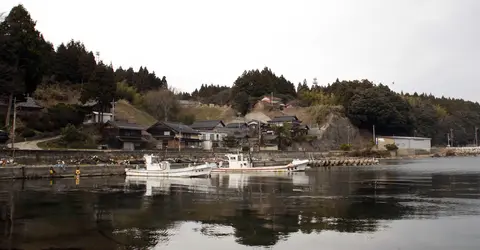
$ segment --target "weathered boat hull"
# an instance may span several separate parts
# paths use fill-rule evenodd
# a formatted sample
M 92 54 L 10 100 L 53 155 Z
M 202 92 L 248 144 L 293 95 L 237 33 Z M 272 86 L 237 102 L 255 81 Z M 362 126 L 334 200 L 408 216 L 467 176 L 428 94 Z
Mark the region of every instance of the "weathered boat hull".
M 254 167 L 234 168 L 224 168 L 220 167 L 218 168 L 214 168 L 211 173 L 240 172 L 246 173 L 253 172 L 302 172 L 306 170 L 309 161 L 307 160 L 294 160 L 293 162 L 287 165 L 281 166 Z
M 213 168 L 213 164 L 205 164 L 203 165 L 195 166 L 178 169 L 158 170 L 134 169 L 125 168 L 125 172 L 127 176 L 134 176 L 155 177 L 193 177 L 191 178 L 198 177 L 196 178 L 205 177 L 209 177 Z

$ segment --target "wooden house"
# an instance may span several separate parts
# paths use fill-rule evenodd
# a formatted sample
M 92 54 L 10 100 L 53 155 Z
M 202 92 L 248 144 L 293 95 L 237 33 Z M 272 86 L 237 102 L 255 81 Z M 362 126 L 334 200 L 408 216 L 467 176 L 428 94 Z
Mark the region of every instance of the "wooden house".
M 144 127 L 137 124 L 125 122 L 113 121 L 109 121 L 104 124 L 103 129 L 103 136 L 104 140 L 109 147 L 110 148 L 120 149 L 127 150 L 131 150 L 144 149 L 148 141 L 144 138 L 142 133 L 145 129 Z
M 153 138 L 154 138 L 158 141 L 157 148 L 171 148 L 175 149 L 180 148 L 197 148 L 201 147 L 201 139 L 199 138 L 200 132 L 197 131 L 186 125 L 181 123 L 171 122 L 158 122 L 153 125 L 147 129 L 147 132 L 151 134 Z

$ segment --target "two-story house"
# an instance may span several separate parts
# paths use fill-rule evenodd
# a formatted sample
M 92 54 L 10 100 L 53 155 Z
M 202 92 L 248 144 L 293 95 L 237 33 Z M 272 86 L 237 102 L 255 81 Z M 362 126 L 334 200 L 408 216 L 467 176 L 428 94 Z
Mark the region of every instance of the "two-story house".
M 208 149 L 218 147 L 223 147 L 223 140 L 228 134 L 219 130 L 225 127 L 224 121 L 218 120 L 204 120 L 202 121 L 197 121 L 193 123 L 190 127 L 195 130 L 197 130 L 200 134 L 200 138 L 203 142 L 204 149 Z
M 171 148 L 175 149 L 180 148 L 196 148 L 201 147 L 201 141 L 199 137 L 200 133 L 188 126 L 181 123 L 171 122 L 158 122 L 153 125 L 147 129 L 147 132 L 151 134 L 153 138 L 154 138 L 158 141 L 157 148 Z
M 306 125 L 302 125 L 302 121 L 301 121 L 295 116 L 278 116 L 271 119 L 273 120 L 268 121 L 268 124 L 272 126 L 276 126 L 281 127 L 285 125 L 283 124 L 290 124 L 292 128 L 292 132 L 295 136 L 298 135 L 304 135 L 308 134 L 309 127 Z
M 268 120 L 268 124 L 276 126 L 282 126 L 286 123 L 292 124 L 292 127 L 297 125 L 301 124 L 301 121 L 295 116 L 277 116 L 275 117 L 269 121 Z
M 117 121 L 109 121 L 104 124 L 103 129 L 103 139 L 109 147 L 109 148 L 113 148 L 127 150 L 131 150 L 142 149 L 146 147 L 147 141 L 143 137 L 142 133 L 145 128 L 137 124 Z

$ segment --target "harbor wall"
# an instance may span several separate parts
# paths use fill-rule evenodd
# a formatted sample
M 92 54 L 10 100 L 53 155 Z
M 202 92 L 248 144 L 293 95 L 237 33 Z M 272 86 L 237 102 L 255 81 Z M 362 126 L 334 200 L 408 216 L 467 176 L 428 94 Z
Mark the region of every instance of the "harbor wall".
M 67 163 L 96 156 L 103 159 L 111 159 L 117 162 L 119 161 L 131 159 L 141 159 L 144 154 L 154 154 L 165 155 L 169 158 L 181 158 L 198 159 L 214 157 L 222 157 L 229 152 L 224 151 L 218 152 L 193 150 L 177 151 L 144 151 L 102 150 L 14 150 L 15 160 L 18 164 L 30 165 L 43 164 L 55 164 L 58 160 L 62 160 Z M 257 159 L 272 161 L 299 158 L 323 157 L 329 153 L 322 152 L 295 151 L 264 151 L 260 152 L 256 152 L 252 155 Z M 13 154 L 12 150 L 0 150 L 0 157 L 9 157 Z
M 15 166 L 13 167 L 0 167 L 0 179 L 27 179 L 50 178 L 59 178 L 74 177 L 77 166 L 67 166 L 63 169 L 64 168 L 54 167 L 56 173 L 52 176 L 49 174 L 50 166 Z M 125 167 L 124 165 L 91 165 L 89 166 L 80 166 L 80 176 L 105 176 L 124 175 Z

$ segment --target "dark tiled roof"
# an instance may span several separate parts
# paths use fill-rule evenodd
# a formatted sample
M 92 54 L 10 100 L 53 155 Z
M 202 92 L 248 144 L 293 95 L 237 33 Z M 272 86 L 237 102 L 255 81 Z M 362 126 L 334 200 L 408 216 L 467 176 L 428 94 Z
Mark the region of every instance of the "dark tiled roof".
M 278 116 L 276 117 L 275 117 L 271 120 L 268 122 L 275 122 L 273 123 L 280 122 L 287 122 L 298 121 L 298 118 L 295 116 Z
M 242 129 L 234 128 L 229 128 L 225 127 L 223 128 L 218 128 L 217 131 L 219 133 L 224 133 L 228 135 L 229 136 L 233 136 L 237 138 L 244 138 L 248 136 L 248 132 Z
M 98 101 L 94 100 L 91 100 L 87 101 L 87 102 L 83 104 L 83 106 L 88 107 L 92 107 L 98 104 Z M 110 102 L 110 105 L 113 105 L 114 103 L 115 102 Z
M 19 108 L 35 108 L 42 109 L 43 107 L 38 104 L 32 97 L 27 97 L 25 102 L 21 102 L 16 105 Z
M 146 142 L 146 140 L 140 137 L 132 137 L 122 136 L 118 136 L 117 139 L 123 142 Z
M 179 133 L 194 134 L 199 134 L 199 133 L 190 127 L 186 125 L 181 123 L 167 122 L 161 122 L 165 125 L 169 127 L 173 130 Z
M 193 129 L 200 130 L 213 130 L 219 123 L 225 126 L 225 124 L 220 120 L 205 120 L 203 121 L 197 121 L 193 123 L 190 127 Z
M 260 124 L 268 124 L 262 121 L 253 119 L 254 120 L 250 120 L 250 121 L 246 123 L 249 124 L 253 124 L 251 123 Z
M 107 123 L 112 125 L 118 128 L 124 129 L 139 130 L 143 130 L 146 128 L 142 126 L 137 124 L 125 122 L 117 121 L 108 121 Z
M 230 123 L 225 126 L 227 128 L 239 128 L 244 127 L 248 124 L 244 123 Z

